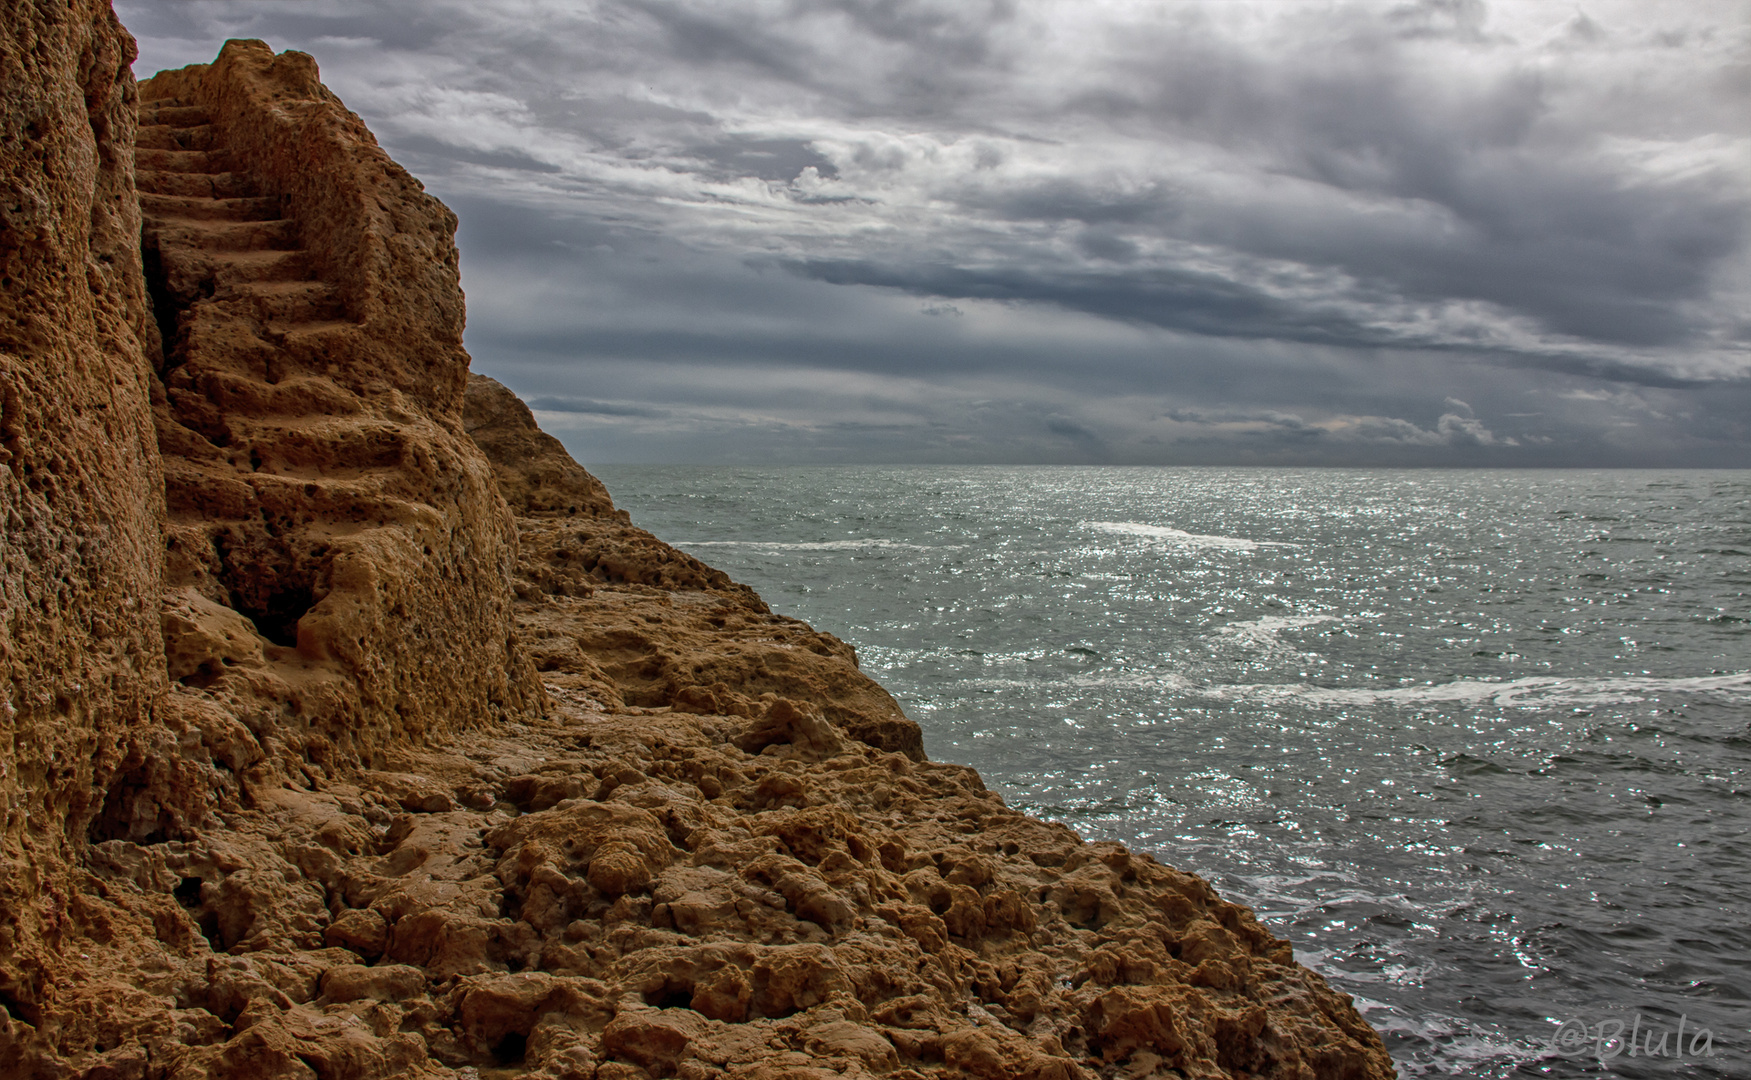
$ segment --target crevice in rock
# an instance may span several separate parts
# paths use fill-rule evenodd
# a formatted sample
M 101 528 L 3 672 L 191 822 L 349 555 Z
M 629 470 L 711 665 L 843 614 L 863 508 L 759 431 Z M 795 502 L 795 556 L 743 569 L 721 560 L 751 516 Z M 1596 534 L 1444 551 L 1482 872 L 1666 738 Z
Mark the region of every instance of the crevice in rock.
M 40 1025 L 41 1013 L 39 1008 L 21 999 L 15 994 L 0 988 L 0 1011 L 8 1015 L 14 1020 L 36 1027 Z
M 148 846 L 184 838 L 176 815 L 158 803 L 151 793 L 155 785 L 153 762 L 136 759 L 133 765 L 118 773 L 107 789 L 100 812 L 92 819 L 87 831 L 89 843 L 96 844 L 112 840 L 126 841 Z
M 25 412 L 17 390 L 9 380 L 0 384 L 0 458 L 18 479 L 22 482 L 25 466 L 20 443 L 26 432 L 25 425 L 20 422 Z
M 492 1048 L 491 1052 L 495 1062 L 500 1066 L 513 1066 L 523 1064 L 526 1058 L 528 1038 L 524 1033 L 512 1032 L 502 1037 Z
M 284 647 L 297 647 L 298 621 L 315 605 L 314 591 L 310 582 L 294 581 L 277 590 L 247 601 L 237 594 L 233 595 L 233 608 L 253 621 L 259 632 L 272 643 Z
M 224 947 L 221 938 L 217 913 L 205 906 L 202 896 L 203 879 L 197 876 L 183 877 L 172 892 L 173 897 L 194 918 L 201 933 L 214 951 L 223 951 Z M 220 1016 L 228 1024 L 235 1019 L 235 1012 L 230 1016 Z
M 680 981 L 670 978 L 665 980 L 661 987 L 646 993 L 644 997 L 646 1004 L 660 1009 L 691 1008 L 695 993 L 695 986 L 690 981 Z
M 147 295 L 159 336 L 160 343 L 157 374 L 161 380 L 175 364 L 178 342 L 179 315 L 183 306 L 177 303 L 169 287 L 161 250 L 150 230 L 143 226 L 142 245 L 142 260 Z

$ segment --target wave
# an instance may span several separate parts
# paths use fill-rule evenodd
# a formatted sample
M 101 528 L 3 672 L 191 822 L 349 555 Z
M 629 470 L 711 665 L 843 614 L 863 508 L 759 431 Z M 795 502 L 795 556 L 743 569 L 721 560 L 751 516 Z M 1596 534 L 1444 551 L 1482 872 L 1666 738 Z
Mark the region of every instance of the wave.
M 1382 688 L 1325 687 L 1303 683 L 1269 684 L 1199 683 L 1178 674 L 1157 672 L 1070 674 L 1054 672 L 1031 679 L 989 677 L 967 680 L 965 686 L 979 690 L 1033 688 L 1046 679 L 1056 685 L 1090 689 L 1126 687 L 1234 703 L 1290 704 L 1315 707 L 1459 705 L 1483 708 L 1545 708 L 1633 703 L 1673 694 L 1720 694 L 1751 704 L 1751 675 L 1751 671 L 1726 675 L 1664 678 L 1653 677 L 1589 678 L 1531 677 L 1509 681 L 1463 680 L 1436 684 Z
M 1293 652 L 1276 636 L 1282 631 L 1330 622 L 1341 621 L 1338 616 L 1323 614 L 1298 616 L 1267 616 L 1252 620 L 1230 623 L 1217 628 L 1216 634 L 1231 639 L 1244 646 L 1270 652 Z
M 1324 706 L 1459 704 L 1463 705 L 1509 707 L 1585 706 L 1636 702 L 1671 693 L 1751 693 L 1751 671 L 1732 674 L 1697 677 L 1643 677 L 1589 678 L 1534 677 L 1506 681 L 1466 680 L 1427 685 L 1377 689 L 1321 687 L 1307 684 L 1255 684 L 1176 686 L 1181 691 L 1224 700 L 1285 701 Z
M 858 550 L 872 548 L 914 550 L 955 550 L 959 546 L 924 545 L 877 539 L 858 539 L 815 542 L 785 542 L 752 540 L 742 541 L 677 541 L 672 546 L 685 549 L 708 547 L 745 547 L 766 550 L 817 550 L 821 551 Z
M 1276 541 L 1259 541 L 1243 538 L 1191 533 L 1168 527 L 1129 522 L 1086 521 L 1081 524 L 1085 527 L 1118 534 L 1174 543 L 1186 546 L 1234 550 L 1253 550 L 1261 548 L 1299 548 L 1298 544 Z

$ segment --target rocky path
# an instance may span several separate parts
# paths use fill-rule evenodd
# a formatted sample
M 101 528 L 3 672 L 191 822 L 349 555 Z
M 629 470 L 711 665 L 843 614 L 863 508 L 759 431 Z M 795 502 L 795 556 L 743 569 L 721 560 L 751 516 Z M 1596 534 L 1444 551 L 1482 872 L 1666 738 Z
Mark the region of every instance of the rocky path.
M 540 1077 L 546 1080 L 826 1080 L 830 1077 L 907 1080 L 1082 1080 L 1157 1077 L 1381 1080 L 1389 1072 L 1365 1023 L 1244 909 L 1221 901 L 1202 880 L 1010 810 L 965 767 L 916 760 L 848 740 L 808 704 L 765 695 L 748 718 L 630 707 L 610 711 L 552 681 L 552 712 L 457 745 L 400 753 L 382 769 L 254 781 L 243 809 L 189 841 L 99 844 L 89 865 L 111 890 L 141 889 L 135 902 L 186 962 L 129 979 L 174 999 L 175 1007 L 120 1037 L 99 1025 L 103 1075 L 313 1077 Z

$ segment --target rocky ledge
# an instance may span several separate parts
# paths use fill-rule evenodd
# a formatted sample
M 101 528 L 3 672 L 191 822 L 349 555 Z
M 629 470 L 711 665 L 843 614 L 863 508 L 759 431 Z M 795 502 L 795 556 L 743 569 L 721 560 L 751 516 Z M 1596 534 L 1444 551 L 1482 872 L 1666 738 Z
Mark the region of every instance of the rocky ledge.
M 1010 810 L 970 769 L 926 760 L 917 729 L 839 640 L 770 611 L 754 592 L 635 527 L 507 389 L 467 371 L 451 214 L 398 167 L 320 81 L 310 57 L 232 41 L 215 62 L 132 82 L 132 41 L 97 0 L 8 3 L 0 37 L 0 226 L 0 596 L 7 692 L 0 718 L 0 1075 L 24 1078 L 292 1077 L 1158 1077 L 1381 1078 L 1394 1075 L 1380 1040 L 1353 1008 L 1256 921 L 1193 875 Z

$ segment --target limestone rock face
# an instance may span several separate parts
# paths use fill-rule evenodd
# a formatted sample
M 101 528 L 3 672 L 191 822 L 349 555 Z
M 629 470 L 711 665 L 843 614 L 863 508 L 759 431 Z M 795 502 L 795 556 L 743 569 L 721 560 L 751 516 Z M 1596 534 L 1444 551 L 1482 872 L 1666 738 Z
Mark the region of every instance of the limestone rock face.
M 0 728 L 0 1028 L 42 1020 L 43 1004 L 72 969 L 62 953 L 70 927 L 68 859 L 77 857 L 128 745 L 150 722 L 152 703 L 166 684 L 158 615 L 164 511 L 149 409 L 146 337 L 152 332 L 139 255 L 139 208 L 134 196 L 134 44 L 104 2 L 0 3 Z
M 311 58 L 232 41 L 214 63 L 155 76 L 136 107 L 129 40 L 104 5 L 84 0 L 0 1 L 0 556 L 7 683 L 0 723 L 0 1075 L 10 1080 L 368 1080 L 532 1076 L 546 1080 L 1161 1077 L 1385 1080 L 1394 1073 L 1378 1035 L 1252 916 L 1191 875 L 1012 811 L 967 768 L 924 760 L 919 731 L 839 640 L 771 612 L 752 591 L 635 527 L 506 388 L 467 374 L 451 215 L 395 165 L 317 79 Z

